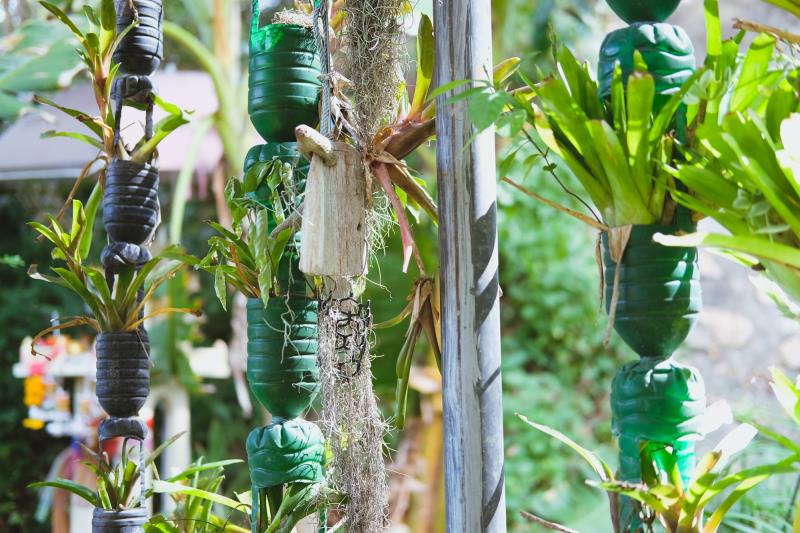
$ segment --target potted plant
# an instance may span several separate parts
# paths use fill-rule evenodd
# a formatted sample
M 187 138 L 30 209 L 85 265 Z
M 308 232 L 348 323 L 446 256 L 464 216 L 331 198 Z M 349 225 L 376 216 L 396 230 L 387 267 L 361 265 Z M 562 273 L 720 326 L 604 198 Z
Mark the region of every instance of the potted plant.
M 259 1 L 253 0 L 250 45 L 248 112 L 255 128 L 267 142 L 290 142 L 294 140 L 294 127 L 300 124 L 318 124 L 318 111 L 321 83 L 319 77 L 321 73 L 321 63 L 311 26 L 310 17 L 299 14 L 277 14 L 275 23 L 261 27 Z
M 29 223 L 39 234 L 53 244 L 53 258 L 65 265 L 52 267 L 54 275 L 39 274 L 36 264 L 30 267 L 29 274 L 34 278 L 59 285 L 76 293 L 91 311 L 91 315 L 75 317 L 39 332 L 36 339 L 55 330 L 87 325 L 99 332 L 96 348 L 98 362 L 97 391 L 101 405 L 111 417 L 128 418 L 136 416 L 149 391 L 149 341 L 143 326 L 145 320 L 162 314 L 176 312 L 197 312 L 190 309 L 165 308 L 144 314 L 145 305 L 149 302 L 158 286 L 171 277 L 180 268 L 181 264 L 161 265 L 163 257 L 155 257 L 138 266 L 125 265 L 120 268 L 116 283 L 109 285 L 103 270 L 84 263 L 90 251 L 91 227 L 82 202 L 73 200 L 72 223 L 70 230 L 63 229 L 54 217 L 49 216 L 50 227 L 33 221 Z
M 194 498 L 202 512 L 191 516 L 195 520 L 199 519 L 212 520 L 210 502 L 218 502 L 229 506 L 244 507 L 244 505 L 217 494 L 224 466 L 243 462 L 237 459 L 205 463 L 201 458 L 179 473 L 163 481 L 158 480 L 153 487 L 137 493 L 137 487 L 141 485 L 143 472 L 149 468 L 157 480 L 158 475 L 155 462 L 164 450 L 185 433 L 179 433 L 166 441 L 145 457 L 141 448 L 138 455 L 132 454 L 126 438 L 122 443 L 120 460 L 115 466 L 106 451 L 95 452 L 82 444 L 83 452 L 91 459 L 82 462 L 96 475 L 97 489 L 59 478 L 51 481 L 32 483 L 29 488 L 51 487 L 65 490 L 87 501 L 94 506 L 92 525 L 92 533 L 144 533 L 146 524 L 163 522 L 163 517 L 149 519 L 145 502 L 155 493 L 167 493 L 175 495 L 176 500 Z M 213 480 L 207 484 L 204 474 L 211 472 Z M 181 511 L 184 515 L 189 511 Z
M 691 84 L 684 85 L 657 113 L 653 112 L 656 89 L 655 81 L 640 61 L 625 85 L 621 68 L 617 67 L 610 99 L 600 98 L 598 85 L 567 49 L 562 48 L 557 55 L 561 74 L 551 76 L 539 83 L 530 82 L 523 92 L 480 88 L 473 90 L 470 104 L 480 129 L 496 122 L 500 131 L 522 139 L 507 158 L 516 157 L 524 144 L 533 147 L 532 163 L 544 162 L 544 170 L 560 181 L 550 154 L 555 154 L 577 178 L 593 204 L 590 216 L 548 201 L 552 205 L 602 231 L 603 263 L 605 267 L 605 303 L 615 329 L 626 342 L 643 357 L 667 358 L 686 336 L 697 318 L 700 302 L 696 249 L 669 250 L 652 242 L 652 235 L 659 233 L 678 233 L 690 231 L 693 223 L 687 213 L 679 211 L 670 193 L 674 186 L 674 178 L 663 168 L 677 157 L 674 135 L 669 131 L 675 115 Z M 493 102 L 497 100 L 511 109 L 502 114 L 503 106 L 494 105 L 495 116 L 478 113 Z M 514 186 L 541 199 L 538 195 L 513 182 Z
M 48 2 L 40 2 L 43 7 L 70 29 L 81 45 L 80 55 L 86 65 L 98 108 L 96 114 L 62 106 L 42 96 L 36 96 L 35 100 L 74 117 L 88 132 L 50 131 L 44 134 L 48 137 L 68 137 L 85 143 L 98 150 L 98 155 L 83 168 L 62 210 L 56 218 L 60 220 L 82 180 L 96 169 L 96 163 L 102 163 L 98 176 L 100 185 L 104 188 L 107 173 L 112 176 L 112 189 L 107 195 L 106 204 L 121 207 L 116 214 L 110 207 L 103 218 L 113 218 L 114 230 L 121 225 L 142 224 L 146 228 L 139 230 L 129 227 L 129 231 L 143 231 L 142 241 L 129 241 L 138 244 L 146 242 L 158 220 L 157 203 L 158 170 L 153 164 L 158 145 L 173 131 L 188 122 L 187 113 L 154 94 L 152 85 L 146 78 L 133 75 L 120 76 L 119 58 L 115 53 L 127 36 L 138 42 L 148 23 L 141 24 L 138 18 L 129 21 L 131 0 L 116 0 L 122 9 L 118 22 L 114 0 L 104 0 L 96 12 L 90 5 L 84 9 L 88 22 L 88 30 L 84 31 L 60 8 Z M 144 137 L 131 146 L 127 146 L 120 140 L 119 129 L 123 102 L 148 109 L 148 121 Z M 168 114 L 153 126 L 149 117 L 154 105 L 159 107 Z M 143 13 L 149 13 L 145 5 L 153 0 L 136 1 L 142 4 Z
M 194 267 L 213 274 L 216 294 L 223 306 L 227 306 L 227 284 L 247 296 L 248 340 L 248 381 L 255 396 L 278 419 L 290 419 L 296 417 L 306 409 L 319 390 L 318 373 L 316 366 L 316 324 L 317 300 L 307 295 L 307 282 L 297 268 L 296 244 L 290 242 L 292 227 L 279 227 L 295 208 L 295 201 L 280 195 L 282 185 L 291 182 L 292 166 L 276 158 L 267 162 L 252 164 L 243 181 L 231 178 L 224 191 L 233 219 L 232 230 L 227 229 L 214 222 L 208 222 L 218 233 L 209 240 L 209 252 L 204 258 L 184 257 Z M 272 192 L 266 194 L 272 207 L 266 208 L 254 197 L 254 193 L 265 188 Z
M 641 463 L 642 481 L 634 483 L 618 478 L 608 464 L 595 454 L 553 428 L 532 422 L 524 416 L 517 414 L 528 425 L 570 447 L 588 463 L 598 479 L 586 482 L 608 492 L 612 514 L 612 522 L 615 533 L 631 532 L 630 523 L 616 513 L 618 494 L 639 502 L 639 515 L 643 520 L 635 531 L 654 532 L 653 523 L 658 522 L 667 533 L 716 533 L 725 517 L 736 502 L 771 476 L 796 473 L 799 456 L 796 449 L 790 456 L 773 463 L 761 465 L 736 472 L 726 472 L 724 468 L 733 456 L 747 447 L 758 432 L 753 426 L 743 423 L 722 439 L 716 447 L 701 460 L 687 481 L 685 474 L 680 468 L 679 451 L 659 443 L 642 443 L 639 454 Z M 550 522 L 531 513 L 523 512 L 523 517 L 548 529 L 560 531 L 570 531 L 562 526 Z M 706 509 L 713 507 L 710 516 L 705 520 Z M 717 506 L 711 504 L 716 500 L 721 500 Z
M 672 173 L 690 190 L 673 192 L 677 201 L 698 213 L 698 218 L 705 216 L 712 218 L 728 231 L 728 235 L 698 233 L 683 236 L 657 235 L 655 240 L 669 246 L 698 245 L 724 249 L 748 267 L 759 272 L 781 288 L 773 296 L 800 302 L 800 219 L 797 215 L 800 193 L 797 184 L 797 133 L 800 121 L 795 113 L 800 99 L 796 84 L 800 73 L 777 53 L 775 36 L 759 33 L 743 57 L 730 53 L 710 56 L 709 65 L 718 75 L 707 79 L 688 110 L 689 116 L 694 116 L 690 130 L 690 158 L 673 166 Z M 739 51 L 739 42 L 731 40 L 724 43 L 720 40 L 714 48 Z M 724 74 L 740 68 L 744 74 L 732 78 Z M 786 302 L 782 307 L 788 311 L 792 305 Z

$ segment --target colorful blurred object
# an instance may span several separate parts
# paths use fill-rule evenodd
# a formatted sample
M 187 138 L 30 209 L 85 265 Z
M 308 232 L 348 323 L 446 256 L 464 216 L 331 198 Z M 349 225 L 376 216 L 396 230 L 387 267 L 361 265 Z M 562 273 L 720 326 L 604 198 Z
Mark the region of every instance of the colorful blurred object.
M 21 344 L 19 361 L 13 368 L 14 376 L 24 380 L 24 396 L 22 401 L 28 408 L 28 416 L 21 422 L 24 428 L 37 431 L 44 429 L 55 437 L 71 437 L 81 440 L 85 439 L 93 423 L 104 415 L 94 396 L 95 368 L 95 358 L 89 339 L 73 339 L 65 335 L 53 335 L 36 341 L 35 349 L 45 356 L 31 356 L 31 339 L 26 337 Z

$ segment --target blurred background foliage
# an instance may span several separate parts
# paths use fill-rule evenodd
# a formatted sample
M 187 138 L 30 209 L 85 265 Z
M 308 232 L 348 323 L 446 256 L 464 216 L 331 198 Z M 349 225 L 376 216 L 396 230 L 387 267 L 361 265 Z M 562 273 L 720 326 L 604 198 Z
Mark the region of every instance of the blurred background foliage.
M 502 300 L 504 396 L 507 452 L 506 471 L 508 514 L 513 530 L 531 530 L 520 522 L 519 511 L 527 509 L 545 517 L 578 526 L 574 509 L 604 509 L 603 495 L 584 487 L 585 471 L 567 450 L 526 430 L 513 415 L 519 411 L 542 423 L 561 429 L 592 449 L 607 449 L 606 458 L 612 458 L 607 395 L 612 374 L 625 355 L 618 343 L 603 347 L 604 322 L 599 308 L 594 234 L 584 227 L 505 186 L 498 189 Z M 0 481 L 0 531 L 45 531 L 31 520 L 37 499 L 23 488 L 27 482 L 42 478 L 56 453 L 70 443 L 23 429 L 22 383 L 9 374 L 21 339 L 46 321 L 54 308 L 67 315 L 76 304 L 55 288 L 29 281 L 23 270 L 0 266 L 4 300 L 21 305 L 0 307 L 0 355 L 3 361 L 0 382 L 3 410 L 0 414 L 0 460 L 10 467 Z M 495 57 L 523 55 L 523 68 L 531 77 L 551 69 L 552 36 L 567 44 L 579 39 L 596 40 L 593 21 L 599 8 L 594 0 L 494 0 Z M 156 373 L 179 375 L 191 391 L 193 451 L 211 460 L 245 456 L 243 445 L 248 430 L 263 420 L 263 412 L 248 419 L 242 415 L 231 380 L 213 382 L 213 391 L 170 366 L 176 360 L 157 361 Z M 0 218 L 5 234 L 0 244 L 0 254 L 19 254 L 26 264 L 47 262 L 23 222 L 57 210 L 59 199 L 65 197 L 69 183 L 42 185 L 28 181 L 4 185 L 0 192 Z M 211 280 L 190 273 L 175 281 L 183 298 L 203 303 L 204 317 L 198 326 L 180 326 L 179 331 L 164 331 L 165 323 L 153 326 L 154 346 L 163 335 L 191 336 L 197 344 L 209 344 L 216 338 L 230 339 L 230 319 L 213 296 Z M 388 241 L 387 253 L 373 266 L 368 292 L 377 322 L 394 316 L 404 305 L 413 278 L 399 273 L 399 240 L 395 234 Z M 26 105 L 36 87 L 9 91 L 1 84 L 4 68 L 25 53 L 9 37 L 31 20 L 41 25 L 41 10 L 28 0 L 4 2 L 6 16 L 0 22 L 4 46 L 0 69 L 0 93 Z M 389 416 L 394 395 L 394 362 L 405 333 L 404 326 L 375 334 L 375 387 Z M 215 48 L 212 19 L 217 0 L 169 1 L 166 17 L 189 31 L 211 49 Z M 216 216 L 212 199 L 194 198 L 186 204 L 182 243 L 196 255 L 204 251 L 210 233 L 204 221 Z M 530 173 L 520 156 L 507 175 L 539 192 L 563 201 L 567 195 L 536 166 Z M 434 147 L 425 147 L 408 162 L 429 182 L 435 182 Z M 428 265 L 434 266 L 438 239 L 434 227 L 422 226 L 416 237 Z M 190 54 L 167 41 L 167 62 L 186 69 L 198 69 Z M 238 465 L 227 470 L 226 492 L 248 486 L 246 466 Z M 166 182 L 160 192 L 165 218 L 171 211 L 172 185 Z M 239 16 L 246 29 L 250 2 L 240 2 Z M 405 435 L 393 433 L 389 448 L 399 450 Z M 244 40 L 237 44 L 242 55 L 247 51 Z M 81 2 L 59 2 L 78 8 Z

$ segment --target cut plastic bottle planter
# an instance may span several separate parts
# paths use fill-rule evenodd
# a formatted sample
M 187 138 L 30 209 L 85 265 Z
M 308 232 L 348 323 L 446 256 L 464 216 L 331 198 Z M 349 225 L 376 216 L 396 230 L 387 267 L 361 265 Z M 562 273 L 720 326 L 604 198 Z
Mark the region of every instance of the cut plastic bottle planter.
M 268 142 L 294 142 L 294 128 L 299 124 L 317 124 L 321 85 L 321 64 L 312 30 L 299 25 L 278 23 L 259 27 L 259 10 L 258 1 L 254 0 L 250 40 L 248 112 L 255 129 Z

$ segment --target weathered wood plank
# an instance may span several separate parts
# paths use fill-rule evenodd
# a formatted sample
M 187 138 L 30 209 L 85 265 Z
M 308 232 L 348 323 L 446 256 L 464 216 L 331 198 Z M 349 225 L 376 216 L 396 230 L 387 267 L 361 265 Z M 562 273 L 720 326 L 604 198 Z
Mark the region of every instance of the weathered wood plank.
M 303 273 L 323 276 L 348 277 L 363 275 L 367 269 L 367 230 L 365 218 L 366 188 L 363 163 L 359 152 L 347 144 L 336 142 L 330 155 L 335 165 L 329 166 L 323 157 L 313 156 L 309 172 L 303 210 L 301 232 L 300 269 Z
M 503 465 L 504 459 L 500 357 L 499 297 L 496 210 L 495 147 L 493 131 L 484 132 L 469 142 L 473 132 L 464 101 L 448 106 L 443 95 L 437 105 L 437 158 L 440 211 L 440 243 L 442 290 L 443 364 L 445 443 L 445 482 L 447 509 L 447 532 L 506 532 Z M 492 72 L 491 27 L 491 0 L 435 0 L 434 7 L 436 46 L 436 78 L 438 85 L 461 79 L 480 79 Z

